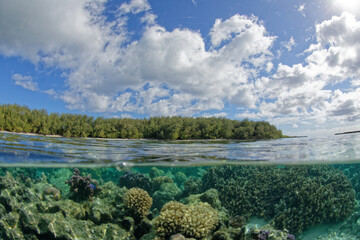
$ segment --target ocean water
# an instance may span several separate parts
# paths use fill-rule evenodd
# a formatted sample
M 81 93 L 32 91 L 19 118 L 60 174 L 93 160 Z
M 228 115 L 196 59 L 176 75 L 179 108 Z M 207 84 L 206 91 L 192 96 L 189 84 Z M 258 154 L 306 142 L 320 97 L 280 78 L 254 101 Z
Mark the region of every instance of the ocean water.
M 360 239 L 360 134 L 355 134 L 309 138 L 291 138 L 251 142 L 223 140 L 181 141 L 83 139 L 0 133 L 0 239 L 202 239 Z

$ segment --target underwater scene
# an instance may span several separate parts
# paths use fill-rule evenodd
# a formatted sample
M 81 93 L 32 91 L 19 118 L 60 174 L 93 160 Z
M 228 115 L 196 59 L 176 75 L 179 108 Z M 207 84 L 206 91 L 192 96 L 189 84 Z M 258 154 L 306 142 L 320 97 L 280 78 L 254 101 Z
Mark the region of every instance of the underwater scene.
M 360 135 L 356 134 L 318 138 L 291 138 L 263 141 L 244 142 L 238 141 L 168 141 L 83 139 L 0 133 L 0 239 L 131 239 L 135 240 L 196 239 L 224 240 L 229 239 L 274 239 L 360 239 L 360 165 L 359 161 Z

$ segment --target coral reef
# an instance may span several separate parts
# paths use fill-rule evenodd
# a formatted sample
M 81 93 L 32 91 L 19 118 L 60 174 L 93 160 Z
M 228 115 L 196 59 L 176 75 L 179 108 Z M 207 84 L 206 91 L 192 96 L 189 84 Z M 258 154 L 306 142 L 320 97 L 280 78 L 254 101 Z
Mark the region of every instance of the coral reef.
M 341 165 L 337 166 L 337 168 L 343 171 L 346 176 L 348 176 L 351 182 L 356 194 L 356 199 L 359 200 L 360 200 L 360 180 L 359 182 L 360 176 L 360 164 L 355 164 L 351 165 L 347 164 L 345 165 Z
M 167 176 L 160 176 L 156 177 L 152 179 L 153 189 L 155 191 L 159 189 L 163 183 L 173 183 L 173 179 Z
M 96 193 L 100 191 L 100 189 L 96 180 L 92 180 L 90 175 L 86 176 L 88 177 L 81 176 L 80 170 L 76 168 L 73 171 L 73 176 L 64 183 L 68 184 L 70 187 L 70 191 L 72 194 L 72 198 L 76 200 L 84 200 L 91 199 Z
M 208 203 L 203 203 L 201 202 L 195 205 L 185 205 L 179 202 L 171 201 L 163 206 L 159 215 L 155 220 L 155 225 L 157 236 L 163 239 L 167 238 L 174 234 L 181 233 L 186 237 L 203 238 L 205 237 L 214 230 L 218 223 L 218 214 L 216 210 L 211 207 Z
M 156 208 L 160 210 L 163 206 L 166 203 L 170 201 L 174 201 L 179 199 L 182 193 L 175 183 L 163 183 L 162 185 L 161 183 L 160 189 L 153 194 L 154 204 L 154 206 L 152 207 Z
M 181 172 L 176 172 L 175 175 L 175 182 L 179 185 L 177 186 L 181 186 L 183 182 L 185 182 L 187 179 L 187 175 L 186 177 L 185 173 Z
M 183 183 L 184 187 L 184 195 L 187 196 L 191 194 L 197 194 L 201 192 L 201 179 L 195 178 L 196 177 L 191 177 Z
M 157 177 L 162 176 L 164 175 L 164 171 L 159 169 L 160 168 L 152 167 L 149 172 L 150 179 L 151 177 L 152 179 Z
M 76 202 L 71 199 L 57 199 L 54 195 L 58 194 L 58 190 L 47 182 L 46 176 L 39 180 L 25 180 L 20 177 L 15 179 L 9 172 L 4 176 L 0 178 L 0 213 L 1 217 L 0 222 L 0 239 L 61 239 L 65 240 L 76 239 L 140 239 L 142 235 L 150 231 L 151 225 L 145 222 L 135 223 L 132 218 L 126 215 L 125 207 L 123 203 L 123 199 L 126 189 L 120 188 L 110 181 L 102 186 L 102 191 L 95 195 L 92 201 L 88 201 Z
M 90 169 L 87 173 L 97 173 L 102 190 L 90 176 L 82 176 L 76 168 L 71 177 L 69 169 L 49 169 L 23 170 L 11 169 L 15 176 L 5 170 L 0 178 L 0 239 L 7 239 L 121 239 L 144 240 L 152 239 L 163 240 L 167 239 L 250 240 L 293 240 L 304 231 L 315 225 L 329 222 L 334 223 L 347 219 L 343 222 L 332 226 L 332 232 L 318 239 L 360 239 L 360 205 L 355 206 L 355 194 L 349 180 L 343 173 L 356 176 L 356 169 L 344 166 L 341 170 L 328 166 L 272 167 L 238 166 L 220 166 L 209 168 L 196 168 L 180 170 L 177 168 L 140 168 L 140 173 L 133 169 L 124 173 L 109 169 L 105 179 L 115 179 L 115 183 L 111 181 L 105 182 L 100 176 L 105 170 Z M 150 192 L 138 187 L 125 186 L 147 186 Z M 265 219 L 264 224 L 254 217 Z M 89 189 L 77 196 L 81 189 Z M 116 183 L 120 178 L 120 187 Z M 70 188 L 69 195 L 65 192 Z M 121 176 L 116 179 L 117 174 Z
M 281 168 L 275 167 L 220 166 L 211 168 L 203 175 L 202 182 L 203 191 L 210 188 L 216 188 L 219 192 L 219 198 L 222 203 L 232 214 L 246 217 L 255 216 L 266 218 L 273 218 L 272 224 L 278 229 L 287 229 L 292 233 L 298 234 L 312 225 L 332 221 L 339 221 L 351 215 L 354 209 L 355 203 L 355 197 L 354 192 L 348 179 L 342 172 L 331 167 L 320 166 L 288 167 Z
M 120 187 L 124 187 L 124 186 L 129 189 L 135 187 L 143 189 L 150 193 L 152 192 L 152 184 L 150 179 L 145 175 L 141 173 L 129 171 L 126 171 L 123 175 L 119 177 L 119 185 Z
M 127 191 L 126 192 L 124 196 L 124 202 L 127 208 L 129 209 L 137 215 L 143 218 L 148 214 L 152 205 L 153 201 L 153 200 L 145 190 L 138 188 L 132 188 Z
M 56 188 L 51 186 L 52 187 L 48 187 L 44 189 L 43 194 L 46 195 L 52 196 L 54 200 L 60 200 L 61 198 L 61 194 L 60 190 Z
M 291 234 L 288 233 L 288 231 L 283 231 L 277 230 L 272 227 L 268 225 L 267 225 L 260 228 L 256 228 L 250 229 L 250 230 L 247 234 L 247 238 L 251 237 L 251 240 L 295 240 L 295 236 Z

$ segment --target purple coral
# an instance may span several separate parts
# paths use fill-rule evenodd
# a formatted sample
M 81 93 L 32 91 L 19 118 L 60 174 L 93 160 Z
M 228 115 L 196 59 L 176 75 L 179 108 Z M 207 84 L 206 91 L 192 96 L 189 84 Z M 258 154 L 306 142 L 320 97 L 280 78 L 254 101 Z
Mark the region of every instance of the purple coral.
M 97 181 L 91 179 L 91 175 L 86 176 L 88 177 L 81 176 L 80 171 L 77 167 L 73 171 L 73 176 L 64 183 L 68 184 L 70 187 L 70 192 L 72 192 L 72 197 L 77 200 L 84 200 L 89 199 L 91 200 L 92 198 L 99 189 Z
M 288 240 L 295 240 L 295 236 L 292 234 L 288 234 L 287 237 Z
M 267 240 L 269 236 L 269 231 L 261 230 L 260 229 L 260 233 L 257 235 L 257 239 L 260 240 Z

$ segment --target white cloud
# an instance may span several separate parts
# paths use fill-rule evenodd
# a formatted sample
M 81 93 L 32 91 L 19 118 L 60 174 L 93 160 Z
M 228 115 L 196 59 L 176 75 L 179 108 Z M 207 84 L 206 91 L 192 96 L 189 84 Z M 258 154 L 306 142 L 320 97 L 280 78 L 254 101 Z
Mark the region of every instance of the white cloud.
M 124 3 L 119 7 L 119 11 L 123 14 L 134 13 L 132 14 L 137 14 L 141 12 L 147 11 L 151 9 L 151 7 L 147 0 L 132 0 L 128 3 Z
M 147 13 L 141 18 L 141 22 L 145 23 L 149 25 L 155 25 L 156 23 L 156 19 L 158 17 L 154 14 L 151 13 Z
M 257 113 L 253 113 L 248 111 L 244 111 L 246 112 L 236 114 L 235 117 L 238 119 L 260 119 L 260 115 Z
M 355 121 L 358 117 L 359 108 L 360 50 L 360 23 L 352 14 L 344 13 L 316 25 L 316 41 L 303 53 L 307 56 L 304 62 L 290 66 L 280 63 L 275 66 L 272 61 L 274 57 L 271 49 L 276 37 L 269 35 L 263 23 L 253 16 L 235 15 L 227 19 L 216 19 L 210 31 L 210 49 L 205 48 L 205 41 L 200 32 L 185 28 L 168 30 L 156 23 L 156 15 L 150 12 L 151 7 L 146 0 L 133 0 L 121 5 L 114 20 L 110 21 L 104 17 L 105 6 L 102 0 L 90 2 L 83 0 L 24 1 L 0 1 L 0 54 L 4 56 L 19 57 L 41 67 L 63 71 L 65 80 L 65 90 L 50 89 L 44 92 L 64 101 L 69 108 L 98 112 L 115 112 L 138 113 L 153 115 L 184 115 L 189 116 L 211 110 L 222 112 L 226 102 L 244 109 L 252 108 L 236 117 L 267 118 L 282 124 L 286 122 L 284 116 L 290 121 L 306 118 L 320 122 L 332 119 L 343 121 Z M 142 34 L 138 39 L 132 40 L 127 25 L 128 14 L 135 14 L 142 13 L 139 17 L 145 26 Z M 31 90 L 39 90 L 32 77 L 14 74 L 13 79 L 15 83 Z M 337 91 L 332 88 L 338 84 L 348 80 L 354 88 L 347 91 Z M 289 52 L 296 43 L 292 36 L 284 45 Z M 263 76 L 266 72 L 273 75 Z
M 305 4 L 301 4 L 297 7 L 297 11 L 299 11 L 305 18 L 305 12 L 304 14 L 306 4 L 304 3 Z
M 358 114 L 360 107 L 359 89 L 356 84 L 360 76 L 360 71 L 358 67 L 360 63 L 360 45 L 358 40 L 360 35 L 360 22 L 351 14 L 343 13 L 341 16 L 335 17 L 316 25 L 316 37 L 317 43 L 310 46 L 306 52 L 308 55 L 304 64 L 296 64 L 292 66 L 288 66 L 280 63 L 275 74 L 269 79 L 262 78 L 259 82 L 263 82 L 265 98 L 272 101 L 262 102 L 259 107 L 260 113 L 264 116 L 275 118 L 282 118 L 285 116 L 300 116 L 320 122 L 324 122 L 328 120 L 353 121 L 360 119 Z M 356 87 L 345 92 L 339 90 L 333 89 L 336 84 L 349 80 Z
M 100 112 L 114 112 L 121 111 L 136 112 L 154 115 L 189 115 L 211 109 L 222 109 L 226 101 L 246 106 L 254 107 L 258 99 L 253 80 L 260 70 L 270 70 L 272 55 L 270 49 L 275 38 L 268 35 L 264 26 L 257 18 L 237 15 L 225 20 L 216 20 L 211 32 L 212 40 L 217 49 L 206 50 L 204 40 L 199 32 L 188 29 L 176 29 L 169 31 L 155 23 L 156 15 L 148 12 L 151 8 L 146 0 L 134 0 L 122 4 L 119 8 L 120 13 L 113 22 L 108 22 L 102 14 L 105 9 L 101 0 L 95 2 L 81 1 L 44 1 L 36 0 L 32 2 L 0 2 L 0 54 L 7 56 L 19 56 L 35 63 L 65 71 L 66 89 L 62 91 L 54 90 L 50 94 L 63 100 L 69 108 Z M 141 20 L 147 23 L 142 36 L 137 41 L 130 41 L 130 35 L 127 31 L 127 17 L 121 14 L 145 12 Z M 150 89 L 143 90 L 148 83 L 152 83 Z
M 225 112 L 221 112 L 219 113 L 215 113 L 211 114 L 207 113 L 206 114 L 202 114 L 201 117 L 209 118 L 213 117 L 218 118 L 223 118 L 227 116 L 229 114 Z
M 20 74 L 16 73 L 17 74 L 13 74 L 12 77 L 13 80 L 15 85 L 17 85 L 29 90 L 33 91 L 37 91 L 38 90 L 38 86 L 36 82 L 34 82 L 31 76 L 25 75 L 24 76 Z
M 282 43 L 284 46 L 288 51 L 289 52 L 291 51 L 294 46 L 296 46 L 295 39 L 294 41 L 293 35 L 288 42 L 284 42 Z

